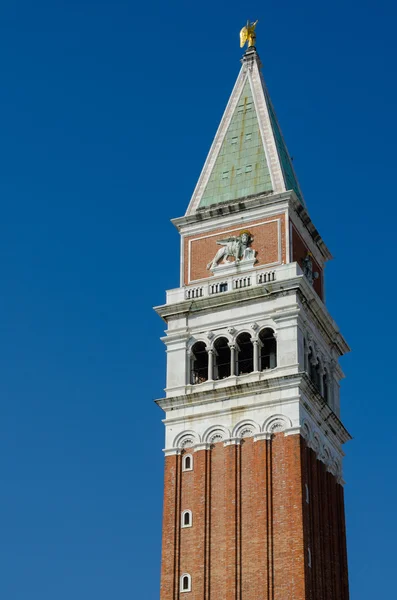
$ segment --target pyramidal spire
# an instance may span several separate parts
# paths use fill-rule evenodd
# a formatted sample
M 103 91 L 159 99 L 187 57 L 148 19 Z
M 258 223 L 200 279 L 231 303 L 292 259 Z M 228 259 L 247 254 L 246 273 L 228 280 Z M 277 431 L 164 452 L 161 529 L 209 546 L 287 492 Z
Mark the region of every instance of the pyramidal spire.
M 263 194 L 275 194 L 293 190 L 301 203 L 305 205 L 299 184 L 272 104 L 261 71 L 261 62 L 254 46 L 247 49 L 242 59 L 242 67 L 227 105 L 188 208 L 187 215 L 204 208 L 234 201 L 249 196 Z

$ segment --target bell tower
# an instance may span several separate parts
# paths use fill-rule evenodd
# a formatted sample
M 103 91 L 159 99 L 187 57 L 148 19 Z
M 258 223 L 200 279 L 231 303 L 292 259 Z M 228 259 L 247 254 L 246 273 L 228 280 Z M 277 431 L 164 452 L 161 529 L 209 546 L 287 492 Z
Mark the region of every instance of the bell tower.
M 166 323 L 167 380 L 165 398 L 156 401 L 165 413 L 165 472 L 161 587 L 161 600 L 349 600 L 342 469 L 343 444 L 351 438 L 340 420 L 339 384 L 343 374 L 337 361 L 350 350 L 325 305 L 324 268 L 331 255 L 310 217 L 261 72 L 261 63 L 254 45 L 249 46 L 242 59 L 242 66 L 185 216 L 172 220 L 181 235 L 180 288 L 168 290 L 165 304 L 155 309 Z

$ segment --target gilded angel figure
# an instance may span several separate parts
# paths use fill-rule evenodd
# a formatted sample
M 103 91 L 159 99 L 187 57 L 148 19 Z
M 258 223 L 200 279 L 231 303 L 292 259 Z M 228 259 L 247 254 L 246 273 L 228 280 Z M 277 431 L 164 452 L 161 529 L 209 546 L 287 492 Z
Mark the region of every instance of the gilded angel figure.
M 256 38 L 255 28 L 258 22 L 258 20 L 251 24 L 248 19 L 246 26 L 243 27 L 240 32 L 240 47 L 244 46 L 247 41 L 248 43 L 248 48 L 255 46 L 255 42 Z

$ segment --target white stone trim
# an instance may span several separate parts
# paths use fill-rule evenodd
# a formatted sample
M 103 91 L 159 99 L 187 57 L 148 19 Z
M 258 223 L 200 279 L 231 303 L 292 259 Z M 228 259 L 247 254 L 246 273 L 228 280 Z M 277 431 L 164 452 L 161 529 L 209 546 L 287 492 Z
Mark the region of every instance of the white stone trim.
M 299 426 L 295 427 L 292 427 L 288 429 L 284 430 L 284 434 L 286 437 L 292 435 L 296 435 L 301 433 L 301 427 Z
M 203 435 L 203 439 L 210 444 L 216 443 L 224 440 L 230 438 L 230 430 L 222 425 L 214 425 L 207 429 Z
M 286 191 L 286 187 L 275 140 L 265 97 L 264 84 L 256 61 L 254 61 L 254 66 L 251 73 L 251 86 L 253 90 L 253 96 L 256 101 L 256 105 L 258 120 L 262 127 L 262 140 L 267 152 L 269 170 L 271 173 L 274 193 L 278 193 Z
M 193 520 L 192 511 L 188 509 L 181 512 L 181 529 L 190 528 L 193 526 Z M 189 524 L 185 524 L 184 521 L 185 520 L 184 518 L 187 513 L 189 516 Z
M 197 444 L 200 440 L 199 436 L 195 432 L 191 430 L 186 430 L 188 431 L 184 431 L 177 435 L 174 442 L 174 447 L 184 448 L 187 447 L 192 447 Z
M 193 451 L 196 452 L 203 450 L 207 450 L 206 451 L 211 449 L 211 444 L 206 442 L 203 442 L 198 444 L 193 447 Z
M 182 460 L 182 472 L 186 472 L 193 471 L 194 466 L 194 462 L 193 455 L 190 453 L 186 453 L 188 454 L 183 455 Z M 190 459 L 190 467 L 186 467 L 187 458 L 188 459 Z
M 253 437 L 257 432 L 258 434 L 260 430 L 260 426 L 253 420 L 246 419 L 240 422 L 234 427 L 231 438 L 236 438 Z
M 241 443 L 242 438 L 238 437 L 233 437 L 235 438 L 230 438 L 224 441 L 224 445 L 225 447 L 233 445 L 240 445 Z
M 169 456 L 180 455 L 182 451 L 182 449 L 180 448 L 169 448 L 167 449 L 163 449 L 164 454 L 165 456 Z
M 281 193 L 287 191 L 280 159 L 277 148 L 265 95 L 267 91 L 265 83 L 259 67 L 259 58 L 256 53 L 249 62 L 244 62 L 239 74 L 214 138 L 187 210 L 185 215 L 189 215 L 197 210 L 214 166 L 245 84 L 248 79 L 252 95 L 262 141 L 271 180 L 273 193 Z M 295 174 L 300 193 L 301 191 Z M 294 168 L 292 164 L 291 168 L 294 173 Z M 279 125 L 281 135 L 281 129 Z
M 260 432 L 254 435 L 254 442 L 260 441 L 263 440 L 270 440 L 272 436 L 272 434 L 268 432 Z
M 304 438 L 308 447 L 312 449 L 315 452 L 317 459 L 324 463 L 328 471 L 332 473 L 337 479 L 338 483 L 344 484 L 342 468 L 342 460 L 343 454 L 342 450 L 336 451 L 331 441 L 311 420 L 309 416 L 305 416 L 302 420 L 301 434 Z
M 275 178 L 273 172 L 272 164 L 266 137 L 265 134 L 263 121 L 261 117 L 262 115 L 259 108 L 257 94 L 257 89 L 254 85 L 250 71 L 248 71 L 248 78 L 254 103 L 255 110 L 259 126 L 260 133 L 265 154 L 267 164 L 270 176 L 272 188 L 273 192 L 275 192 L 278 186 L 275 182 Z M 257 67 L 256 61 L 254 61 L 255 66 Z M 266 126 L 266 133 L 268 133 L 268 130 Z M 263 94 L 263 90 L 261 86 L 262 95 Z M 259 96 L 260 99 L 260 93 Z
M 180 239 L 180 286 L 183 286 L 184 284 L 185 259 L 184 254 L 185 238 L 184 234 L 181 234 Z
M 277 217 L 286 213 L 291 209 L 292 198 L 295 192 L 290 191 L 279 194 L 259 194 L 257 198 L 258 205 L 251 199 L 246 202 L 247 205 L 253 203 L 252 207 L 241 209 L 241 200 L 231 201 L 230 206 L 235 202 L 240 206 L 229 212 L 225 206 L 222 214 L 217 210 L 207 209 L 211 214 L 211 218 L 202 218 L 196 221 L 192 215 L 188 217 L 185 222 L 185 217 L 172 219 L 172 222 L 181 234 L 188 236 L 198 235 L 202 233 L 213 231 L 217 229 L 236 226 L 240 224 L 242 228 L 255 221 L 265 218 Z M 263 195 L 263 202 L 259 202 Z M 227 206 L 230 207 L 228 202 Z
M 275 414 L 266 419 L 263 425 L 262 430 L 263 431 L 271 434 L 281 432 L 287 429 L 292 427 L 292 422 L 290 418 L 283 414 Z
M 192 592 L 192 582 L 191 575 L 187 573 L 183 573 L 180 577 L 180 593 Z M 183 589 L 183 585 L 184 579 L 186 576 L 188 579 L 188 589 Z
M 288 264 L 293 261 L 292 260 L 291 228 L 291 224 L 288 213 L 285 213 L 285 233 L 286 255 L 286 263 Z
M 221 148 L 228 129 L 242 92 L 244 87 L 247 76 L 243 65 L 240 71 L 223 115 L 208 154 L 188 207 L 186 213 L 188 215 L 197 210 Z

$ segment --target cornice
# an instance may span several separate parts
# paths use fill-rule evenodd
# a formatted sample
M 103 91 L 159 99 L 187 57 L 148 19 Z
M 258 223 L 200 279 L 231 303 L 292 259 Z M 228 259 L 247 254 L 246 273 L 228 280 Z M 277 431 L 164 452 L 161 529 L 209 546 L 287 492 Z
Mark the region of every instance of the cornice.
M 326 403 L 309 377 L 306 373 L 302 373 L 301 389 L 303 394 L 312 400 L 303 400 L 303 406 L 307 412 L 319 426 L 324 427 L 325 423 L 330 431 L 331 435 L 335 436 L 342 444 L 346 443 L 352 439 L 352 437 L 339 418 L 333 411 L 330 406 Z M 330 433 L 326 431 L 325 433 Z
M 229 305 L 262 298 L 277 295 L 281 291 L 285 296 L 288 291 L 292 292 L 299 288 L 299 282 L 302 276 L 298 275 L 290 279 L 279 282 L 276 281 L 271 283 L 255 286 L 251 288 L 245 288 L 241 289 L 192 300 L 191 299 L 180 302 L 153 307 L 157 314 L 167 322 L 170 317 L 177 316 L 186 313 L 197 312 L 201 310 L 211 310 Z
M 286 397 L 284 401 L 289 404 L 292 400 L 299 401 L 305 412 L 332 443 L 334 448 L 338 448 L 338 444 L 343 444 L 352 439 L 351 436 L 338 417 L 324 400 L 311 381 L 307 374 L 303 372 L 298 374 L 290 375 L 254 382 L 245 383 L 215 390 L 202 391 L 192 394 L 160 399 L 155 401 L 165 412 L 172 411 L 189 407 L 191 409 L 197 406 L 204 407 L 211 404 L 221 402 L 235 398 L 242 398 L 255 395 L 296 388 L 300 389 L 300 395 L 293 398 Z M 165 420 L 168 425 L 179 423 L 185 419 L 185 415 Z M 267 406 L 279 406 L 283 401 L 278 400 L 274 402 L 263 402 Z M 221 414 L 219 410 L 209 412 L 202 410 L 207 417 L 212 413 Z M 287 434 L 291 435 L 297 432 L 291 429 Z M 225 408 L 225 413 L 231 409 Z
M 304 308 L 311 314 L 313 321 L 318 325 L 320 330 L 327 336 L 331 343 L 335 345 L 340 355 L 344 355 L 350 352 L 350 348 L 340 331 L 336 323 L 330 315 L 326 307 L 312 287 L 310 286 L 305 277 L 303 277 L 299 286 L 298 295 Z
M 350 349 L 324 304 L 303 275 L 297 275 L 287 280 L 283 280 L 248 288 L 223 293 L 207 297 L 158 306 L 153 308 L 166 323 L 171 318 L 183 315 L 187 316 L 192 313 L 196 313 L 200 311 L 211 311 L 229 306 L 262 299 L 270 299 L 291 294 L 298 293 L 302 306 L 311 314 L 313 320 L 328 339 L 337 349 L 340 355 L 348 353 Z
M 293 190 L 288 191 L 275 194 L 273 192 L 252 195 L 233 201 L 226 202 L 222 204 L 213 205 L 188 215 L 171 219 L 171 221 L 180 233 L 186 234 L 197 225 L 207 223 L 210 227 L 210 222 L 216 220 L 220 221 L 244 215 L 256 209 L 265 208 L 269 209 L 272 208 L 275 212 L 279 210 L 284 210 L 286 207 L 290 209 L 290 216 L 293 220 L 298 219 L 302 224 L 317 247 L 323 257 L 324 261 L 331 260 L 333 256 L 312 221 L 307 210 L 301 203 Z M 223 222 L 218 224 L 223 227 Z
M 267 193 L 257 194 L 249 196 L 233 201 L 229 201 L 222 204 L 212 205 L 206 208 L 201 209 L 191 214 L 171 219 L 171 221 L 180 232 L 190 226 L 198 223 L 202 223 L 208 221 L 221 217 L 226 217 L 231 215 L 244 213 L 259 207 L 269 207 L 273 205 L 284 205 L 291 199 L 295 192 L 284 192 L 276 194 L 269 192 Z
M 300 202 L 295 193 L 291 197 L 291 206 L 309 233 L 311 237 L 318 247 L 323 255 L 325 260 L 331 260 L 333 257 L 331 253 L 325 243 L 320 234 L 314 225 L 309 215 L 307 210 Z
M 299 386 L 301 379 L 301 374 L 294 374 L 292 375 L 285 375 L 281 377 L 274 377 L 253 382 L 241 382 L 237 384 L 215 389 L 196 391 L 191 394 L 184 394 L 155 400 L 155 403 L 166 412 L 170 410 L 174 410 L 185 407 L 201 406 L 215 402 L 230 399 L 234 397 L 242 397 L 260 394 L 265 391 L 269 391 L 292 388 Z

